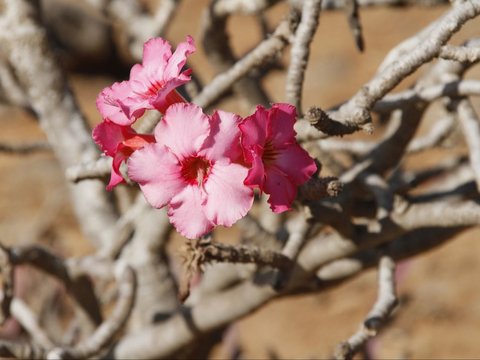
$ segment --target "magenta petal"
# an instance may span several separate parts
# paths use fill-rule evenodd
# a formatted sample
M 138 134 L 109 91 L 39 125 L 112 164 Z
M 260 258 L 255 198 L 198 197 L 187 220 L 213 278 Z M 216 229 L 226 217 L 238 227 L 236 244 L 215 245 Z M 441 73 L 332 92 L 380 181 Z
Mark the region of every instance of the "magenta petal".
M 240 132 L 238 125 L 242 119 L 238 115 L 222 111 L 217 111 L 210 117 L 210 126 L 211 128 L 209 137 L 204 142 L 201 153 L 211 160 L 218 160 L 226 158 L 233 162 L 237 161 L 242 155 L 242 150 L 240 144 Z
M 205 211 L 207 218 L 216 225 L 232 226 L 236 221 L 245 216 L 251 207 L 253 202 L 253 191 L 242 183 L 247 174 L 247 168 L 238 164 L 220 164 L 218 161 L 212 168 L 211 172 L 205 184 L 205 190 L 207 194 L 207 200 L 205 204 Z
M 92 132 L 92 136 L 97 145 L 101 148 L 104 153 L 109 156 L 114 157 L 117 151 L 119 144 L 123 142 L 130 135 L 135 134 L 134 130 L 127 126 L 121 126 L 114 123 L 108 120 L 105 120 L 97 125 Z
M 300 185 L 306 182 L 314 174 L 317 169 L 317 167 L 314 161 L 304 149 L 297 144 L 292 144 L 282 149 L 278 149 L 274 165 L 287 175 L 296 185 Z
M 244 148 L 248 148 L 255 145 L 258 145 L 263 147 L 266 141 L 267 131 L 267 123 L 268 113 L 262 106 L 258 106 L 254 114 L 250 116 L 245 118 L 239 125 L 241 132 L 241 143 Z
M 145 42 L 143 49 L 143 59 L 142 63 L 145 68 L 149 67 L 154 68 L 160 73 L 164 72 L 168 60 L 172 55 L 171 49 L 171 45 L 165 39 L 158 37 L 157 38 L 153 38 Z
M 164 206 L 179 192 L 183 189 L 186 185 L 181 175 L 181 167 L 176 157 L 165 147 L 159 144 L 148 144 L 141 149 L 134 152 L 130 157 L 128 161 L 128 174 L 131 179 L 138 183 L 148 202 L 155 208 L 160 208 Z
M 111 175 L 110 180 L 106 188 L 110 192 L 113 188 L 119 184 L 124 182 L 124 179 L 120 171 L 120 167 L 123 161 L 127 160 L 127 156 L 126 156 L 120 152 L 114 156 L 112 164 Z
M 292 105 L 279 103 L 273 105 L 269 113 L 269 124 L 267 137 L 272 141 L 273 146 L 280 147 L 287 143 L 291 143 L 296 141 L 295 138 L 296 133 L 294 130 L 294 125 L 296 121 L 296 108 Z
M 201 108 L 193 104 L 185 103 L 177 103 L 172 105 L 167 109 L 163 118 L 155 128 L 155 137 L 158 143 L 164 144 L 178 157 L 181 162 L 186 157 L 196 155 L 210 132 L 210 126 L 208 117 L 203 113 Z
M 185 42 L 181 42 L 177 47 L 175 51 L 170 58 L 164 72 L 164 80 L 167 80 L 171 78 L 178 77 L 182 69 L 186 62 L 188 55 L 192 54 L 196 49 L 192 36 L 187 36 Z
M 297 192 L 297 187 L 291 182 L 287 176 L 278 169 L 272 167 L 267 170 L 267 175 L 265 185 L 265 192 L 270 194 L 268 201 L 273 212 L 280 213 L 289 210 L 294 199 L 295 199 Z
M 214 225 L 206 216 L 204 212 L 204 203 L 205 201 L 203 191 L 202 189 L 195 185 L 188 185 L 171 200 L 168 211 L 168 215 L 171 222 L 179 233 L 190 239 L 195 239 L 207 233 L 213 229 Z
M 259 147 L 255 147 L 256 151 L 251 151 L 251 167 L 248 172 L 248 174 L 244 181 L 244 184 L 253 187 L 259 187 L 263 191 L 265 180 L 265 173 L 264 164 L 262 159 L 262 155 L 259 149 Z
M 128 97 L 134 95 L 128 81 L 124 81 L 119 83 L 117 82 L 110 87 L 103 89 L 98 96 L 96 102 L 97 107 L 103 118 L 107 118 L 120 125 L 131 125 L 136 119 L 129 114 L 129 110 L 127 106 L 125 106 L 125 102 Z

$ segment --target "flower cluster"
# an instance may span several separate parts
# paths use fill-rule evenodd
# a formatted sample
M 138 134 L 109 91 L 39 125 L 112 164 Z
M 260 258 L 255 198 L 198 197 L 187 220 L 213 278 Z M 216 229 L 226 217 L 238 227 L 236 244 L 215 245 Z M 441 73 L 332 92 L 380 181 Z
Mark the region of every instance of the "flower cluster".
M 186 101 L 175 89 L 190 80 L 190 70 L 182 71 L 188 55 L 196 50 L 191 36 L 179 45 L 173 54 L 169 43 L 159 37 L 145 42 L 142 64 L 137 64 L 132 68 L 129 80 L 114 84 L 101 92 L 97 99 L 97 106 L 104 120 L 93 129 L 93 138 L 105 154 L 113 158 L 111 176 L 107 189 L 111 189 L 125 180 L 120 171 L 121 163 L 127 163 L 129 178 L 138 183 L 147 201 L 156 208 L 167 206 L 170 221 L 181 234 L 188 238 L 196 238 L 210 231 L 217 225 L 231 226 L 249 211 L 253 202 L 253 188 L 270 195 L 268 201 L 273 212 L 280 213 L 289 209 L 296 196 L 298 186 L 307 181 L 316 170 L 316 165 L 305 150 L 297 144 L 293 127 L 296 120 L 296 111 L 294 106 L 287 104 L 273 104 L 270 110 L 258 105 L 255 113 L 243 119 L 238 115 L 218 110 L 211 115 L 204 114 L 201 108 Z M 131 127 L 148 110 L 160 111 L 163 115 L 153 134 L 139 134 Z

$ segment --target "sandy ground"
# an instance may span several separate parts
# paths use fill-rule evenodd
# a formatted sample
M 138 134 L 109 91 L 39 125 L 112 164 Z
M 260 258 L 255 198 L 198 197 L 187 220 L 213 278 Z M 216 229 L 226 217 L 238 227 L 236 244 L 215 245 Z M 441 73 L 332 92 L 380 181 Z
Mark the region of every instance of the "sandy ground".
M 446 245 L 416 258 L 405 266 L 399 288 L 401 302 L 393 320 L 372 345 L 376 358 L 480 358 L 480 342 L 478 338 L 480 323 L 480 290 L 477 286 L 480 274 L 478 230 L 472 230 L 464 233 Z M 291 359 L 326 358 L 331 354 L 336 344 L 354 332 L 376 298 L 376 273 L 373 269 L 329 292 L 274 301 L 255 313 L 239 321 L 234 330 L 240 342 L 243 358 L 272 358 Z M 322 13 L 319 30 L 314 41 L 305 87 L 304 106 L 317 105 L 327 108 L 350 96 L 375 73 L 377 67 L 390 48 L 417 31 L 444 12 L 446 8 L 424 9 L 366 9 L 361 12 L 367 49 L 362 55 L 356 51 L 344 15 L 340 12 Z M 46 153 L 26 156 L 0 155 L 0 240 L 8 244 L 29 242 L 39 239 L 66 255 L 86 253 L 92 249 L 79 233 L 68 200 L 68 194 L 59 168 L 52 154 Z M 0 109 L 1 132 L 0 141 L 13 143 L 44 138 L 34 119 L 28 114 L 2 105 Z M 71 75 L 72 85 L 80 104 L 93 124 L 101 120 L 94 106 L 95 98 L 100 89 L 112 82 L 111 78 L 94 75 Z M 169 33 L 169 37 L 174 42 L 182 41 L 187 33 L 198 37 L 201 10 L 205 1 L 183 1 L 180 12 Z M 238 16 L 229 23 L 236 52 L 242 54 L 253 46 L 259 39 L 257 24 L 253 18 Z M 281 72 L 275 72 L 266 77 L 264 85 L 275 101 L 282 101 L 285 77 Z M 192 58 L 192 65 L 202 80 L 208 81 L 214 74 L 200 49 Z M 467 25 L 461 35 L 453 39 L 455 43 L 478 33 L 480 21 Z M 286 8 L 277 6 L 267 15 L 273 26 Z M 224 101 L 219 107 L 225 110 L 241 111 L 233 101 Z M 225 357 L 225 349 L 220 346 L 215 350 L 215 358 Z M 402 86 L 408 86 L 412 81 L 406 81 Z

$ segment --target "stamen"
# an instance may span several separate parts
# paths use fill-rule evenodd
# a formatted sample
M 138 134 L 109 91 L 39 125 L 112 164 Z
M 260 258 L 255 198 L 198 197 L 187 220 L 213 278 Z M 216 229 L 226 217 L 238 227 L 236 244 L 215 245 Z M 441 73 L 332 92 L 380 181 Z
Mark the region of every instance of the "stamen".
M 181 173 L 183 177 L 188 183 L 193 184 L 200 186 L 206 181 L 209 175 L 211 167 L 210 161 L 203 157 L 193 156 L 186 159 L 182 162 L 182 168 Z
M 276 161 L 275 160 L 278 154 L 278 152 L 270 141 L 268 141 L 265 145 L 263 154 L 262 159 L 265 165 L 266 164 L 267 165 L 272 163 Z

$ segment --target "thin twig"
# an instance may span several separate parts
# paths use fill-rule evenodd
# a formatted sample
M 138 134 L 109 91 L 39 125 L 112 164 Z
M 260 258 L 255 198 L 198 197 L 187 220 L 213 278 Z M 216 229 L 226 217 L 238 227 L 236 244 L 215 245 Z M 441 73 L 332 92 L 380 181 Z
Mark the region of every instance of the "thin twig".
M 364 41 L 362 32 L 362 28 L 360 20 L 359 11 L 359 0 L 346 0 L 345 3 L 344 10 L 347 16 L 348 22 L 354 38 L 357 49 L 362 53 L 364 49 Z
M 305 0 L 303 3 L 301 19 L 296 32 L 292 45 L 290 55 L 290 64 L 287 71 L 286 88 L 286 101 L 297 107 L 297 113 L 302 115 L 302 95 L 304 78 L 310 52 L 310 45 L 318 25 L 320 12 L 321 8 L 322 0 Z
M 359 330 L 347 340 L 338 345 L 334 355 L 335 359 L 344 360 L 350 360 L 361 347 L 365 345 L 366 341 L 377 334 L 379 330 L 387 321 L 398 302 L 395 287 L 395 264 L 391 258 L 387 257 L 382 257 L 379 266 L 379 288 L 377 300 L 373 307 L 366 317 Z

